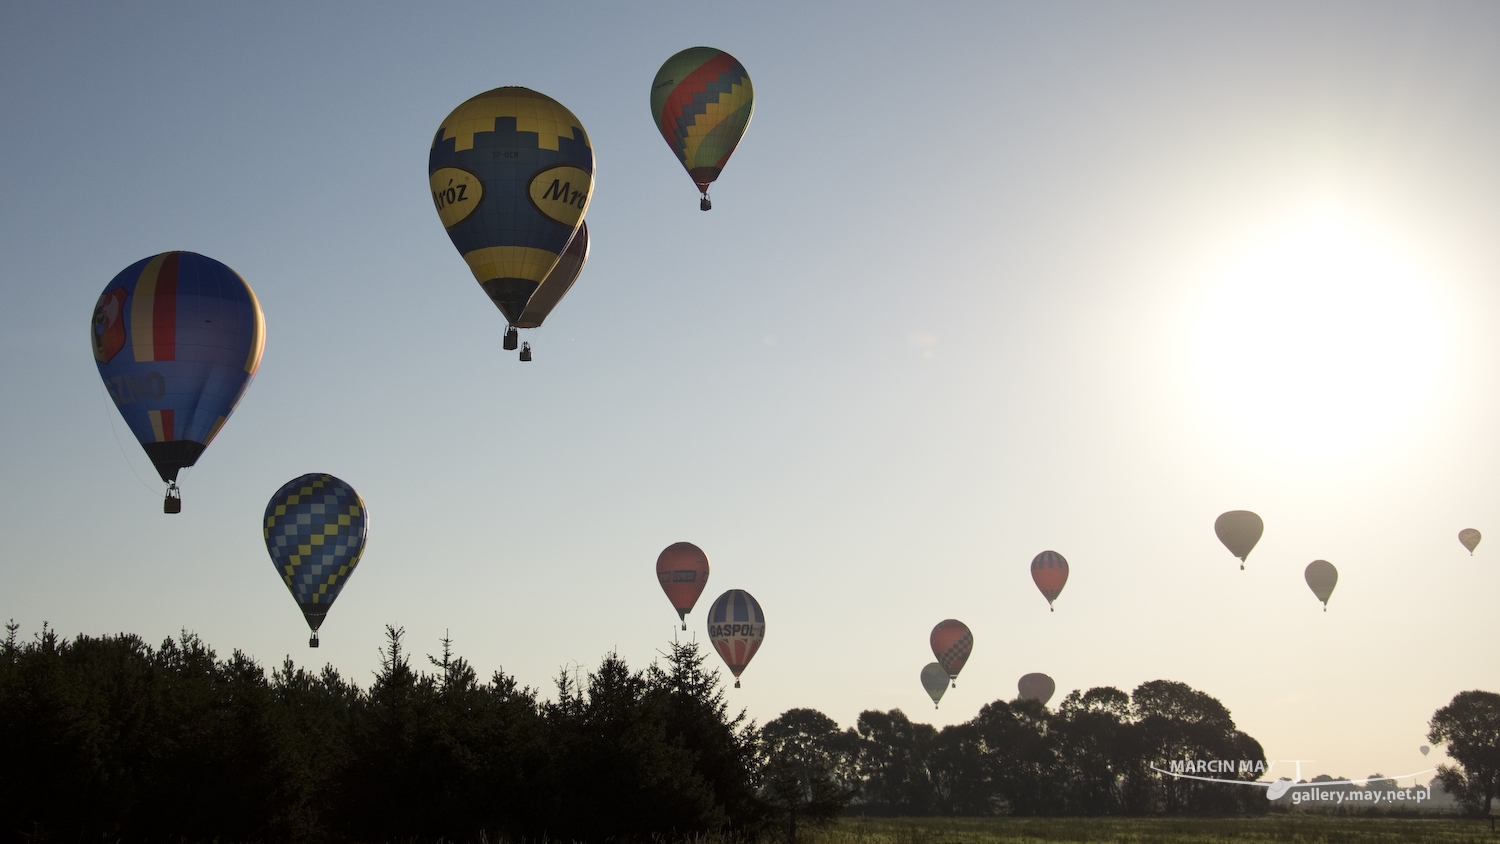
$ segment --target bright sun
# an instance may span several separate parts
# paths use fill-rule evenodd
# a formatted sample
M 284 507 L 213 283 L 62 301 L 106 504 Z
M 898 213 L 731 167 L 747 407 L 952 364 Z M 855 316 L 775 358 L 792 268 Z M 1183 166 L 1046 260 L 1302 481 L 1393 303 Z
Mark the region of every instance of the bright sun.
M 1195 320 L 1197 368 L 1201 390 L 1224 421 L 1246 441 L 1278 455 L 1299 460 L 1333 458 L 1385 447 L 1410 429 L 1431 401 L 1444 364 L 1446 340 L 1437 302 L 1430 286 L 1394 245 L 1335 216 L 1320 213 L 1282 229 L 1247 252 L 1218 277 Z

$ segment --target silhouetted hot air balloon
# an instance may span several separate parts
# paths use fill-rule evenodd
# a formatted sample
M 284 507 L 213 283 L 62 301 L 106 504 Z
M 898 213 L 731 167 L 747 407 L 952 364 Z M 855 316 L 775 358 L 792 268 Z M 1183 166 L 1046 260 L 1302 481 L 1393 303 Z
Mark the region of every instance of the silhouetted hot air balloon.
M 1018 692 L 1021 699 L 1035 700 L 1045 706 L 1055 692 L 1055 682 L 1048 675 L 1041 673 L 1028 673 L 1020 678 L 1018 682 Z
M 921 684 L 933 701 L 936 709 L 950 682 L 948 674 L 940 664 L 933 662 L 923 667 L 920 674 Z
M 265 327 L 261 308 L 251 287 L 229 267 L 204 255 L 182 251 L 157 254 L 132 264 L 110 281 L 99 298 L 92 316 L 91 342 L 98 370 L 111 398 L 168 487 L 163 511 L 180 513 L 181 499 L 176 482 L 180 469 L 193 466 L 230 416 L 256 372 L 264 349 Z
M 1458 535 L 1459 540 L 1464 547 L 1472 554 L 1481 540 L 1481 532 L 1472 528 L 1468 528 L 1461 531 Z
M 1430 747 L 1426 745 L 1419 746 L 1420 753 L 1424 756 L 1428 755 L 1430 751 Z
M 1242 571 L 1246 558 L 1261 537 L 1264 527 L 1262 519 L 1254 512 L 1242 510 L 1224 512 L 1217 519 L 1214 526 L 1215 532 L 1222 543 L 1237 557 L 1241 560 Z
M 1037 587 L 1048 601 L 1050 609 L 1064 587 L 1068 578 L 1069 567 L 1065 558 L 1056 552 L 1048 550 L 1036 555 L 1031 564 L 1031 575 Z
M 708 615 L 708 632 L 710 640 L 736 679 L 735 687 L 740 688 L 740 676 L 762 644 L 765 633 L 765 619 L 760 605 L 748 592 L 741 590 L 728 590 L 713 603 Z
M 1326 612 L 1327 603 L 1337 583 L 1338 575 L 1336 568 L 1329 562 L 1322 560 L 1315 560 L 1305 568 L 1305 579 L 1309 587 L 1318 599 L 1322 601 Z
M 708 47 L 694 47 L 677 53 L 664 63 L 653 80 L 651 92 L 651 112 L 658 129 L 701 192 L 700 210 L 711 210 L 708 185 L 716 180 L 748 127 L 753 111 L 753 87 L 744 66 L 726 52 Z
M 930 635 L 930 644 L 937 661 L 946 672 L 952 684 L 956 687 L 956 679 L 971 652 L 973 644 L 973 636 L 966 624 L 954 619 L 948 619 L 936 624 Z
M 686 631 L 685 615 L 691 611 L 706 585 L 710 571 L 709 560 L 699 547 L 689 542 L 678 542 L 669 546 L 661 552 L 656 563 L 656 572 L 660 585 L 682 621 L 682 629 Z
M 358 564 L 366 543 L 368 518 L 364 502 L 352 487 L 332 475 L 314 473 L 304 475 L 286 483 L 271 497 L 266 509 L 263 524 L 263 535 L 274 566 L 297 602 L 311 630 L 310 647 L 319 647 L 318 631 L 334 601 Z
M 516 349 L 518 327 L 538 326 L 578 274 L 549 279 L 580 227 L 591 197 L 595 161 L 589 139 L 580 122 L 568 109 L 545 95 L 520 87 L 501 87 L 469 99 L 449 114 L 434 136 L 428 166 L 431 195 L 443 225 L 482 288 L 509 321 L 503 348 Z M 586 235 L 574 255 L 580 270 L 588 248 Z M 521 359 L 530 360 L 529 343 Z

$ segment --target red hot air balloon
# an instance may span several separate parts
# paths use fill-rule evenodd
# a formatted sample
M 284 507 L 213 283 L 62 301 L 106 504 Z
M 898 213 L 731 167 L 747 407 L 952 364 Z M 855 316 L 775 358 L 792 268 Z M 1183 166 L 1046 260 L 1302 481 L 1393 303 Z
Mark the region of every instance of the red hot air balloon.
M 955 619 L 947 619 L 936 625 L 931 632 L 930 639 L 931 648 L 937 661 L 947 673 L 952 684 L 956 687 L 956 679 L 972 650 L 973 640 L 972 634 L 965 624 Z
M 688 542 L 678 542 L 669 546 L 661 552 L 656 563 L 656 574 L 663 590 L 682 621 L 682 629 L 686 631 L 685 615 L 691 611 L 706 586 L 710 569 L 708 557 L 698 546 Z
M 1063 556 L 1051 550 L 1047 550 L 1037 555 L 1031 563 L 1031 575 L 1037 587 L 1049 603 L 1049 611 L 1052 611 L 1052 604 L 1057 598 L 1067 582 L 1069 571 L 1068 563 Z

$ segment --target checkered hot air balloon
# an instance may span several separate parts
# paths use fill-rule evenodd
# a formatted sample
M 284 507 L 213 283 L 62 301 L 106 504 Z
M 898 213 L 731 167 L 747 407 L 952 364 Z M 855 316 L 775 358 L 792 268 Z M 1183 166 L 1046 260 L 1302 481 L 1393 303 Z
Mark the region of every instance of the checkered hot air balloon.
M 1069 574 L 1069 568 L 1066 558 L 1054 551 L 1048 550 L 1036 555 L 1031 564 L 1031 575 L 1037 587 L 1049 603 L 1049 611 L 1065 585 Z
M 697 546 L 689 542 L 678 542 L 669 546 L 661 552 L 656 563 L 656 573 L 661 587 L 682 621 L 682 629 L 686 630 L 685 616 L 692 610 L 705 587 L 710 572 L 709 561 L 705 553 Z
M 956 687 L 956 679 L 971 653 L 973 642 L 973 635 L 965 624 L 955 619 L 947 619 L 936 625 L 930 635 L 930 645 L 937 661 L 948 675 L 951 684 Z
M 748 592 L 741 590 L 729 590 L 721 595 L 713 604 L 708 614 L 707 627 L 710 640 L 736 679 L 735 687 L 740 688 L 740 676 L 762 644 L 765 632 L 765 619 L 760 605 Z
M 318 647 L 318 631 L 332 605 L 359 562 L 366 543 L 368 520 L 365 504 L 352 486 L 331 475 L 314 473 L 301 476 L 283 485 L 268 502 L 263 522 L 263 535 L 274 566 L 297 602 L 311 631 L 309 647 Z
M 176 481 L 180 470 L 194 465 L 231 415 L 259 367 L 265 340 L 264 318 L 254 291 L 233 269 L 211 258 L 191 252 L 166 252 L 137 261 L 111 280 L 97 301 L 91 322 L 91 343 L 98 370 L 112 401 L 168 486 L 164 510 L 169 513 L 180 512 L 181 500 Z
M 754 107 L 753 86 L 745 69 L 734 57 L 723 51 L 708 47 L 694 47 L 675 54 L 664 63 L 653 80 L 650 98 L 651 113 L 659 131 L 700 191 L 700 210 L 710 210 L 709 185 L 716 180 L 747 129 Z

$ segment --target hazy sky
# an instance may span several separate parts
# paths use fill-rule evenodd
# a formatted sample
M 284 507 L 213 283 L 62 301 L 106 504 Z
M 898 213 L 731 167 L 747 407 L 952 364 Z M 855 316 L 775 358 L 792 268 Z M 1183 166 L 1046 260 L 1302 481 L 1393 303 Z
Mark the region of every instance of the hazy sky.
M 1418 772 L 1427 718 L 1461 689 L 1500 689 L 1493 653 L 1500 578 L 1500 347 L 1493 330 L 1500 312 L 1500 5 L 1352 3 L 706 4 L 152 4 L 8 4 L 0 12 L 0 476 L 0 615 L 73 633 L 138 632 L 154 642 L 183 628 L 274 665 L 287 653 L 368 683 L 386 622 L 405 626 L 415 654 L 434 653 L 445 630 L 484 674 L 499 667 L 548 692 L 560 666 L 592 667 L 611 648 L 641 668 L 678 633 L 652 567 L 663 546 L 688 539 L 708 551 L 714 574 L 686 633 L 703 641 L 706 604 L 726 588 L 748 588 L 767 611 L 768 639 L 731 698 L 762 722 L 793 706 L 817 707 L 848 726 L 862 708 L 897 708 L 940 725 L 966 720 L 1033 670 L 1053 675 L 1060 690 L 1177 679 L 1220 698 L 1273 759 L 1311 759 L 1303 775 Z M 468 97 L 501 84 L 530 86 L 565 103 L 589 129 L 598 162 L 590 264 L 521 363 L 500 348 L 504 323 L 448 240 L 427 196 L 427 146 L 442 117 Z M 196 250 L 236 268 L 259 293 L 269 329 L 263 365 L 236 413 L 184 483 L 184 513 L 163 516 L 159 482 L 101 387 L 85 334 L 102 287 L 127 264 L 168 249 Z M 372 513 L 368 551 L 310 653 L 303 618 L 267 558 L 258 523 L 267 498 L 289 478 L 330 471 L 358 488 Z M 648 116 L 648 83 L 666 56 L 699 43 L 729 50 L 752 74 L 758 108 L 707 213 Z M 937 713 L 917 682 L 932 625 L 951 616 L 968 622 L 977 646 Z M 1239 507 L 1259 511 L 1268 525 L 1244 572 L 1212 534 L 1215 515 Z M 1069 558 L 1072 576 L 1053 614 L 1028 578 L 1030 558 L 1047 548 Z M 1313 558 L 1334 562 L 1341 579 L 1325 614 L 1301 578 Z M 1455 538 L 1467 526 L 1490 535 L 1471 559 Z

